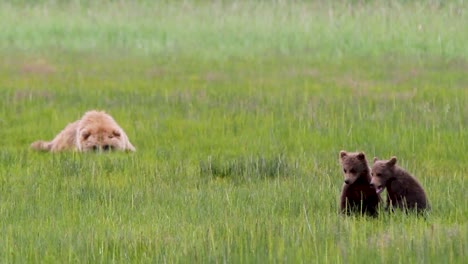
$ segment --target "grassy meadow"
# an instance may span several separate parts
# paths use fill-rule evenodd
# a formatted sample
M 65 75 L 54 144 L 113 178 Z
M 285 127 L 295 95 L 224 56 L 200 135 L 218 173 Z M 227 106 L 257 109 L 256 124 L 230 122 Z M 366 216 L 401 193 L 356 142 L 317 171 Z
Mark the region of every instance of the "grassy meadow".
M 466 1 L 232 1 L 2 1 L 0 5 L 0 263 L 463 263 L 468 256 L 468 197 L 466 193 L 468 174 L 468 21 Z M 382 212 L 379 218 L 345 217 L 338 213 L 338 200 L 343 180 L 337 154 L 342 150 L 365 152 L 370 162 L 375 155 L 384 160 L 395 154 L 399 164 L 417 177 L 427 191 L 432 209 L 426 218 L 398 213 L 391 215 Z M 127 133 L 137 153 L 37 153 L 28 148 L 37 139 L 51 140 L 65 125 L 79 118 L 89 109 L 102 109 L 111 114 Z

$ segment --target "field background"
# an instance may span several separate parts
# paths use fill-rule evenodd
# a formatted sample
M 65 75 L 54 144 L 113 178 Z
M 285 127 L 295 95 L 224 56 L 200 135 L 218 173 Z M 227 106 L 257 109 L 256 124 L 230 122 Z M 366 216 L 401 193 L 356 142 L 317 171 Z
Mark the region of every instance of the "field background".
M 466 193 L 468 174 L 468 22 L 466 1 L 255 1 L 55 1 L 4 1 L 0 3 L 0 187 L 0 263 L 46 262 L 133 263 L 461 263 L 468 256 L 468 197 Z M 433 209 L 427 218 L 398 214 L 371 219 L 363 217 L 344 217 L 338 214 L 338 200 L 342 181 L 337 152 L 363 150 L 368 158 L 397 156 L 400 164 L 418 178 L 428 194 Z M 51 139 L 68 123 L 77 119 L 88 109 L 103 109 L 110 113 L 126 131 L 138 152 L 131 154 L 36 153 L 27 148 L 36 139 Z

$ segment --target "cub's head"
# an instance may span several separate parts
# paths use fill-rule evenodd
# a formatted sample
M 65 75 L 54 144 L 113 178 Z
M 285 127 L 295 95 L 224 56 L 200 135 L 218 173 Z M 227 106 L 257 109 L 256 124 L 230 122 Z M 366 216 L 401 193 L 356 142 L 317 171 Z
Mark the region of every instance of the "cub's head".
M 78 149 L 85 152 L 88 151 L 106 151 L 121 150 L 125 150 L 125 140 L 122 135 L 123 133 L 117 128 L 105 128 L 101 127 L 93 128 L 86 127 L 79 131 L 78 130 L 77 141 Z
M 347 152 L 342 149 L 339 154 L 341 164 L 343 169 L 344 177 L 344 182 L 347 184 L 352 184 L 364 173 L 368 173 L 369 170 L 365 155 L 363 152 Z
M 377 193 L 381 193 L 385 188 L 387 183 L 394 175 L 393 171 L 395 167 L 397 161 L 397 157 L 393 157 L 389 160 L 379 160 L 376 156 L 374 159 L 374 163 L 371 170 L 371 186 L 374 187 Z

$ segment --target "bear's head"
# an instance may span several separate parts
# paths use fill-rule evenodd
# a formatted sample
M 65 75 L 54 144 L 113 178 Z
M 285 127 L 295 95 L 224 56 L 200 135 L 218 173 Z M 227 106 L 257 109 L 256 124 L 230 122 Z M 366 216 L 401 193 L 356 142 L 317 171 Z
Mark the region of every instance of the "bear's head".
M 94 128 L 86 127 L 77 133 L 79 133 L 77 140 L 80 151 L 106 151 L 121 150 L 125 150 L 125 141 L 122 137 L 122 132 L 117 128 L 108 128 L 102 127 Z
M 393 172 L 397 161 L 397 157 L 393 157 L 389 160 L 380 160 L 376 157 L 374 157 L 374 163 L 371 170 L 371 186 L 374 187 L 377 193 L 381 193 L 385 188 L 389 180 L 390 180 L 395 176 L 394 172 Z
M 76 144 L 78 151 L 103 151 L 122 150 L 135 151 L 135 149 L 128 139 L 127 135 L 125 133 L 115 121 L 112 117 L 104 112 L 94 111 L 88 111 L 78 122 L 78 126 L 76 134 Z
M 347 184 L 352 184 L 359 178 L 364 174 L 368 174 L 369 169 L 365 155 L 363 152 L 347 152 L 343 150 L 339 153 L 340 158 L 340 162 L 342 166 L 344 175 L 344 182 Z

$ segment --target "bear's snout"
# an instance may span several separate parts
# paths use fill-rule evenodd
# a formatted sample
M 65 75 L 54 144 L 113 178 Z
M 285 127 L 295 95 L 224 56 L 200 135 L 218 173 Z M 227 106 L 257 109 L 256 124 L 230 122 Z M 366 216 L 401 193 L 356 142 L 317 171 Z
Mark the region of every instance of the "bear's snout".
M 384 187 L 383 185 L 379 185 L 377 186 L 372 182 L 371 181 L 370 186 L 371 188 L 375 189 L 376 193 L 379 194 L 383 191 Z
M 346 183 L 347 184 L 351 183 L 350 182 L 350 180 L 347 179 L 343 181 Z
M 114 150 L 114 146 L 106 144 L 106 145 L 101 146 L 99 145 L 93 145 L 91 148 L 92 150 L 97 152 L 102 151 L 104 151 L 105 152 Z
M 101 148 L 105 151 L 110 151 L 112 147 L 109 145 L 105 145 Z

